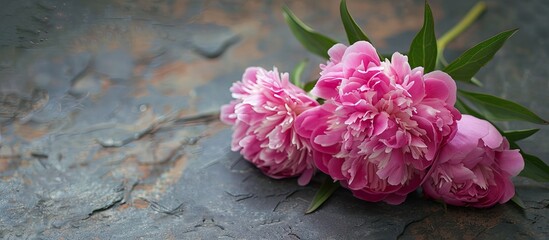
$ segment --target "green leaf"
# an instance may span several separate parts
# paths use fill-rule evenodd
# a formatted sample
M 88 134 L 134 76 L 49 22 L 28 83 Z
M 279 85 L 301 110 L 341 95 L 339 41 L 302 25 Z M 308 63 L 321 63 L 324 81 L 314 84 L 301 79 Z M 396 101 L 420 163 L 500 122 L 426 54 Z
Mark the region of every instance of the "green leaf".
M 410 66 L 413 68 L 420 66 L 424 66 L 424 72 L 427 73 L 433 71 L 435 67 L 437 59 L 437 46 L 436 39 L 434 31 L 434 22 L 432 14 L 430 7 L 427 2 L 425 2 L 424 21 L 423 27 L 421 29 L 412 41 L 408 55 Z
M 471 83 L 479 87 L 483 87 L 483 83 L 481 82 L 480 81 L 480 80 L 475 77 L 472 77 L 471 79 Z
M 312 81 L 306 83 L 303 88 L 304 91 L 309 92 L 313 89 L 316 84 L 318 80 L 319 79 Z
M 459 98 L 456 99 L 455 107 L 461 112 L 459 113 L 471 115 L 478 118 L 484 119 L 484 117 L 479 113 L 469 106 Z
M 336 41 L 329 38 L 321 34 L 316 32 L 308 26 L 304 24 L 301 20 L 296 17 L 290 9 L 285 6 L 283 8 L 283 14 L 284 18 L 290 29 L 296 38 L 305 48 L 311 52 L 327 59 L 329 58 L 328 51 L 331 47 L 337 43 Z
M 509 141 L 513 141 L 513 142 L 521 140 L 529 137 L 539 131 L 541 129 L 526 129 L 524 130 L 518 130 L 504 131 L 503 134 Z
M 306 59 L 304 59 L 296 65 L 290 75 L 290 79 L 293 84 L 298 87 L 303 88 L 303 84 L 301 80 L 301 76 L 308 62 L 308 60 Z
M 336 181 L 334 182 L 331 178 L 327 176 L 325 180 L 315 195 L 313 199 L 306 212 L 306 214 L 312 213 L 313 212 L 323 204 L 340 186 L 340 184 Z
M 547 164 L 537 157 L 532 155 L 527 154 L 521 151 L 521 153 L 524 159 L 525 163 L 525 165 L 523 171 L 518 175 L 521 176 L 525 177 L 541 182 L 549 182 L 549 167 Z
M 523 201 L 521 200 L 519 196 L 515 193 L 516 194 L 512 197 L 511 201 L 517 205 L 519 207 L 523 209 L 525 209 L 526 208 Z
M 369 38 L 365 35 L 361 29 L 356 23 L 350 14 L 347 8 L 345 0 L 342 0 L 340 4 L 340 13 L 342 22 L 344 26 L 349 43 L 352 44 L 358 41 L 364 40 L 370 42 Z
M 480 69 L 483 66 L 490 61 L 498 50 L 502 47 L 506 40 L 514 34 L 518 29 L 505 31 L 478 44 L 465 52 L 459 57 L 443 69 L 443 71 L 449 74 L 454 80 L 463 81 L 468 83 L 472 83 L 471 79 Z
M 462 90 L 458 90 L 458 93 L 463 97 L 467 99 L 476 106 L 481 114 L 487 119 L 495 121 L 509 121 L 513 120 L 524 121 L 540 124 L 549 124 L 549 123 L 525 107 L 517 103 L 488 94 L 469 92 Z

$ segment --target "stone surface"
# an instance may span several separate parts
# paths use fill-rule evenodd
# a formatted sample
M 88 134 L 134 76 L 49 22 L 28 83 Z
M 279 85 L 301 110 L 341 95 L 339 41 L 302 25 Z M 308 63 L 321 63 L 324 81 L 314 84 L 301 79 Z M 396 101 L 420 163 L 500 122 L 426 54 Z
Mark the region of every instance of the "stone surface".
M 442 206 L 413 193 L 401 206 L 362 202 L 341 188 L 320 210 L 308 215 L 303 214 L 321 181 L 318 177 L 307 187 L 298 187 L 295 179 L 273 180 L 266 177 L 230 149 L 231 129 L 217 121 L 219 107 L 230 100 L 229 86 L 239 79 L 246 66 L 255 65 L 271 68 L 274 64 L 282 71 L 289 71 L 305 57 L 311 63 L 305 72 L 306 79 L 314 79 L 323 60 L 307 53 L 292 36 L 281 15 L 282 1 L 150 1 L 108 0 L 90 1 L 31 0 L 1 2 L 0 14 L 0 133 L 2 137 L 0 151 L 0 238 L 87 239 L 207 239 L 218 238 L 259 239 L 395 239 L 546 239 L 549 235 L 549 185 L 516 178 L 517 191 L 526 204 L 524 211 L 510 203 L 483 210 Z M 541 0 L 525 2 L 509 1 L 487 1 L 488 10 L 478 22 L 448 47 L 446 58 L 451 59 L 475 43 L 504 30 L 517 27 L 521 28 L 478 76 L 486 85 L 484 90 L 519 102 L 530 107 L 542 116 L 549 119 L 548 94 L 549 29 L 543 24 L 549 20 L 549 4 Z M 407 51 L 409 43 L 422 24 L 423 1 L 348 1 L 348 7 L 381 52 Z M 344 31 L 339 22 L 338 3 L 333 1 L 297 1 L 286 3 L 304 22 L 340 41 L 345 41 Z M 430 1 L 439 35 L 458 21 L 475 1 Z M 540 132 L 522 144 L 525 150 L 549 161 L 549 128 L 542 126 Z M 539 127 L 514 123 L 502 126 L 506 128 Z

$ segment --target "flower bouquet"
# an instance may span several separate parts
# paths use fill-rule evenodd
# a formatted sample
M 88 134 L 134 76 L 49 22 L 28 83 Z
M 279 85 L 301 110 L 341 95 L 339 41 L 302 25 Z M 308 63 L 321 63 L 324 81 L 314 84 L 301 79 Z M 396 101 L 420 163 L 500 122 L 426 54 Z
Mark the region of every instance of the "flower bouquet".
M 425 2 L 424 23 L 406 53 L 380 54 L 351 16 L 344 0 L 340 4 L 341 19 L 349 41 L 348 45 L 339 43 L 315 31 L 301 21 L 287 8 L 283 9 L 284 17 L 293 34 L 307 50 L 326 59 L 326 64 L 320 64 L 320 75 L 317 80 L 304 82 L 300 78 L 307 61 L 297 65 L 291 74 L 254 66 L 246 69 L 241 80 L 231 86 L 233 101 L 221 109 L 221 121 L 233 126 L 232 150 L 237 151 L 269 177 L 278 178 L 298 177 L 298 184 L 306 185 L 315 173 L 329 175 L 319 189 L 307 212 L 315 211 L 340 185 L 350 190 L 357 198 L 372 202 L 403 203 L 408 194 L 421 188 L 425 197 L 451 205 L 484 208 L 512 200 L 522 207 L 520 199 L 516 196 L 511 177 L 519 175 L 543 182 L 549 181 L 549 167 L 540 159 L 521 150 L 517 142 L 535 133 L 540 129 L 504 130 L 495 123 L 502 121 L 524 121 L 536 124 L 549 123 L 521 105 L 495 96 L 458 89 L 456 81 L 481 86 L 480 81 L 474 77 L 481 67 L 488 63 L 516 29 L 502 32 L 474 46 L 449 63 L 444 57 L 445 46 L 476 19 L 485 8 L 483 3 L 477 4 L 460 23 L 439 39 L 435 37 L 433 17 L 429 5 Z

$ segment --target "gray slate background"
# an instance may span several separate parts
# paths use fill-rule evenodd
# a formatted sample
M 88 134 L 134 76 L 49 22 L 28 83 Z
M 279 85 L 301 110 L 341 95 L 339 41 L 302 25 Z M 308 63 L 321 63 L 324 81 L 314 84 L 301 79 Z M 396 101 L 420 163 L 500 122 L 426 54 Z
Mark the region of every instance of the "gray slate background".
M 270 68 L 275 65 L 282 71 L 288 71 L 306 56 L 311 60 L 306 75 L 312 80 L 318 73 L 317 64 L 323 61 L 307 53 L 291 35 L 281 16 L 282 1 L 222 1 L 160 0 L 150 1 L 108 0 L 90 1 L 31 0 L 27 1 L 0 1 L 0 118 L 2 141 L 0 152 L 0 238 L 12 239 L 256 239 L 260 238 L 275 239 L 432 239 L 547 239 L 549 231 L 549 186 L 520 178 L 516 179 L 517 190 L 528 208 L 522 211 L 510 203 L 483 210 L 442 206 L 413 194 L 400 206 L 362 202 L 341 188 L 319 211 L 309 215 L 303 215 L 319 184 L 320 178 L 307 187 L 298 187 L 295 180 L 270 180 L 229 149 L 231 130 L 217 120 L 218 107 L 230 100 L 229 86 L 239 79 L 246 66 L 255 65 Z M 487 1 L 488 10 L 478 22 L 448 47 L 446 57 L 450 60 L 475 43 L 504 30 L 519 27 L 519 31 L 477 76 L 486 84 L 485 91 L 514 100 L 536 110 L 542 117 L 549 118 L 549 80 L 549 30 L 544 23 L 549 20 L 549 3 L 545 1 L 494 1 Z M 381 52 L 406 51 L 409 43 L 422 24 L 423 1 L 348 1 L 349 9 Z M 338 1 L 287 1 L 287 5 L 302 19 L 318 30 L 344 42 L 345 36 L 339 20 Z M 439 35 L 452 26 L 474 5 L 474 1 L 430 1 Z M 542 126 L 542 131 L 522 144 L 525 150 L 549 161 L 549 129 Z M 503 127 L 536 127 L 530 125 L 512 124 Z

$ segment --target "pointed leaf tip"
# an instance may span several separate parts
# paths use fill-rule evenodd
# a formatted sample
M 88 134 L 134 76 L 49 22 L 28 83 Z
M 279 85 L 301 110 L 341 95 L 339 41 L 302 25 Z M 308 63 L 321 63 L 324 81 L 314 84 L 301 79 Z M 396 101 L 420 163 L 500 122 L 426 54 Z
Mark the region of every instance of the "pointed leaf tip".
M 478 108 L 479 112 L 487 119 L 495 121 L 513 121 L 511 120 L 524 121 L 539 124 L 545 124 L 549 123 L 525 107 L 517 103 L 491 95 L 487 94 L 464 91 L 465 90 L 458 90 L 459 95 L 467 99 Z
M 315 31 L 311 28 L 305 24 L 298 18 L 297 18 L 289 8 L 283 5 L 283 16 L 291 31 L 296 38 L 307 50 L 324 58 L 327 59 L 329 58 L 328 51 L 331 47 L 337 43 L 336 41 Z
M 520 197 L 516 194 L 512 197 L 511 201 L 516 204 L 516 205 L 522 209 L 525 209 L 526 208 L 524 203 Z
M 504 131 L 503 134 L 508 140 L 514 142 L 525 139 L 531 136 L 540 130 L 541 129 L 527 129 L 523 130 L 520 130 Z
M 341 19 L 350 45 L 356 42 L 361 40 L 370 42 L 370 40 L 357 24 L 352 17 L 349 12 L 347 8 L 346 1 L 342 0 L 340 4 L 340 11 Z
M 434 30 L 434 22 L 432 12 L 429 5 L 426 1 L 425 3 L 424 22 L 423 26 L 413 40 L 410 47 L 408 55 L 411 68 L 422 66 L 424 67 L 424 72 L 427 73 L 432 71 L 435 69 L 437 58 L 437 42 Z
M 326 178 L 315 195 L 311 203 L 305 213 L 308 214 L 313 212 L 319 208 L 325 201 L 329 199 L 329 198 L 340 186 L 340 185 L 337 181 L 333 181 L 330 176 L 326 176 Z
M 480 69 L 482 67 L 492 59 L 496 53 L 510 37 L 516 33 L 519 29 L 514 29 L 502 32 L 478 44 L 468 50 L 443 69 L 443 71 L 447 73 L 455 80 L 469 83 L 473 83 L 471 79 Z

